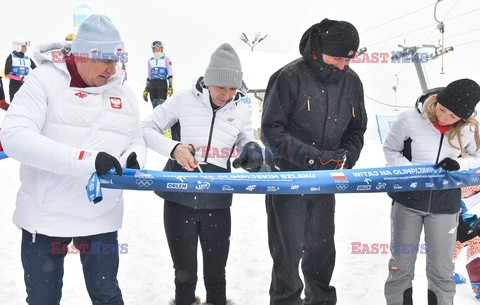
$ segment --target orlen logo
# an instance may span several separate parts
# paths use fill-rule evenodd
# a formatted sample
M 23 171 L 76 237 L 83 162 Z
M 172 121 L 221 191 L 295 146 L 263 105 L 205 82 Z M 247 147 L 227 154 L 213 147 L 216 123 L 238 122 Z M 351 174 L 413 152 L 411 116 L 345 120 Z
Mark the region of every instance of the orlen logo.
M 357 188 L 358 191 L 367 191 L 371 190 L 371 185 L 358 185 Z
M 167 183 L 167 189 L 186 189 L 188 188 L 188 184 L 186 183 Z

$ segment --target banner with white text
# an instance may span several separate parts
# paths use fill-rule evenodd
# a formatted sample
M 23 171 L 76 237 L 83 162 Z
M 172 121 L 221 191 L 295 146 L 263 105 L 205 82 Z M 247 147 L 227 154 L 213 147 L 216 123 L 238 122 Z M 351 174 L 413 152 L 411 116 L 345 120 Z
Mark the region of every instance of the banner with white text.
M 118 176 L 112 173 L 108 173 L 100 177 L 93 173 L 87 186 L 87 193 L 91 201 L 101 200 L 101 188 L 107 188 L 169 192 L 241 193 L 264 194 L 316 194 L 339 193 L 390 192 L 448 189 L 480 184 L 480 168 L 463 171 L 451 171 L 435 170 L 432 165 L 420 165 L 416 166 L 387 167 L 345 170 L 279 172 L 239 173 L 202 173 L 168 172 L 145 170 L 123 169 L 123 176 Z

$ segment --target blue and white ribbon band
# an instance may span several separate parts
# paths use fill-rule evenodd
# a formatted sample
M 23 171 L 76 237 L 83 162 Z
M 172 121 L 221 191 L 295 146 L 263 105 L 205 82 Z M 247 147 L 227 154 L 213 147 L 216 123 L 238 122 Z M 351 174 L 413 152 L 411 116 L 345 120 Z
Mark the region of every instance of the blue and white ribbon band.
M 456 171 L 448 172 L 440 169 L 434 170 L 432 165 L 389 167 L 344 170 L 283 172 L 237 173 L 198 173 L 168 172 L 145 170 L 123 169 L 123 176 L 108 173 L 98 178 L 98 182 L 91 178 L 87 187 L 87 192 L 90 200 L 96 200 L 97 187 L 119 189 L 157 191 L 168 192 L 243 193 L 266 194 L 316 194 L 339 193 L 391 192 L 448 189 L 480 184 L 480 168 L 464 171 Z M 95 172 L 92 176 L 96 176 Z
M 7 158 L 8 158 L 8 157 L 4 151 L 0 151 L 0 160 Z

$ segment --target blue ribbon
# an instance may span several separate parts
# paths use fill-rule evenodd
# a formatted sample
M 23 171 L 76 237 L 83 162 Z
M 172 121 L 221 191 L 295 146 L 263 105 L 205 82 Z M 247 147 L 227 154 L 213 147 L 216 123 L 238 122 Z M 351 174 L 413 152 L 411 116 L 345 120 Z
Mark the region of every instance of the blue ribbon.
M 420 165 L 414 166 L 387 167 L 345 170 L 274 172 L 246 173 L 203 173 L 168 172 L 145 170 L 123 169 L 123 175 L 119 176 L 109 173 L 98 177 L 99 184 L 92 180 L 93 186 L 87 185 L 87 190 L 92 189 L 88 199 L 95 200 L 95 196 L 91 198 L 91 194 L 97 194 L 96 185 L 107 188 L 120 189 L 173 192 L 238 193 L 273 194 L 312 194 L 390 192 L 448 189 L 480 184 L 480 168 L 463 171 L 446 171 L 433 169 L 433 165 Z
M 100 180 L 98 175 L 99 174 L 96 173 L 92 174 L 87 183 L 86 190 L 89 201 L 95 203 L 95 204 L 99 202 L 103 199 L 103 196 L 100 184 Z
M 4 151 L 0 151 L 0 160 L 7 158 L 8 158 L 8 157 Z

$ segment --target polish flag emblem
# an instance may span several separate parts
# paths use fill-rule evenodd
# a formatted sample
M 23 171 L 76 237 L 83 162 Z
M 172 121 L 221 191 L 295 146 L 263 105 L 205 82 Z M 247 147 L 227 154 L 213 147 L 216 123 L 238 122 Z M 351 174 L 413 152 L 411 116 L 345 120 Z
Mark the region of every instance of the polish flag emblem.
M 111 107 L 115 109 L 122 109 L 122 103 L 121 98 L 117 97 L 110 97 L 110 99 Z
M 83 151 L 78 151 L 76 154 L 76 158 L 74 159 L 81 160 L 86 160 L 91 158 L 92 154 L 92 153 L 88 151 L 85 151 L 81 150 Z
M 341 172 L 336 173 L 336 172 L 334 173 L 330 173 L 331 177 L 336 181 L 343 180 L 347 180 L 346 176 Z

